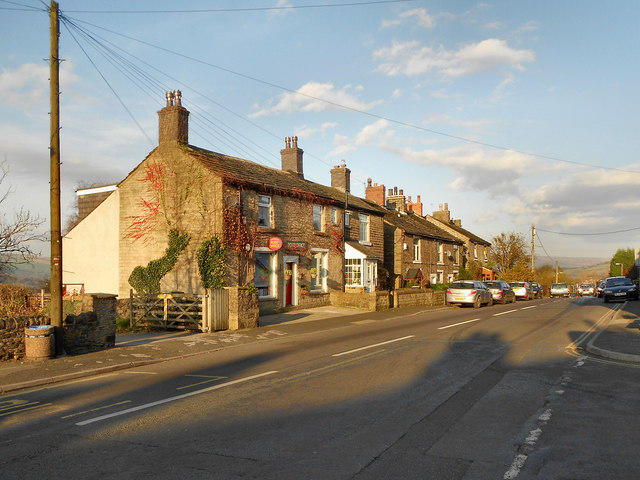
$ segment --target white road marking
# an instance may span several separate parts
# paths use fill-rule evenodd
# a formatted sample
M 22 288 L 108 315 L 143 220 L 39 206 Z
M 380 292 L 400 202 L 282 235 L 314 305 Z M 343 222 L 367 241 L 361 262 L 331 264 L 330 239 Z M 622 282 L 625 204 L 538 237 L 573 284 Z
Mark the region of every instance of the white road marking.
M 530 306 L 521 308 L 520 310 L 524 310 L 528 309 L 537 308 L 537 305 L 533 305 L 535 306 Z
M 479 318 L 475 318 L 477 319 L 474 319 L 445 326 L 441 327 L 438 327 L 439 330 L 450 328 L 461 325 L 478 321 L 481 319 Z
M 236 384 L 245 382 L 259 378 L 277 373 L 277 371 L 270 371 L 263 373 L 239 379 L 216 385 L 203 389 L 163 399 L 153 402 L 141 405 L 117 412 L 97 417 L 76 423 L 77 426 L 82 426 L 115 417 L 120 416 L 172 402 L 184 399 L 196 395 L 212 391 Z
M 399 338 L 376 344 L 370 345 L 347 351 L 331 355 L 334 357 L 337 357 L 350 354 L 364 350 L 400 341 L 415 337 L 412 335 L 405 337 Z
M 494 314 L 493 316 L 499 316 L 515 312 L 519 311 L 517 310 L 510 310 L 503 312 Z

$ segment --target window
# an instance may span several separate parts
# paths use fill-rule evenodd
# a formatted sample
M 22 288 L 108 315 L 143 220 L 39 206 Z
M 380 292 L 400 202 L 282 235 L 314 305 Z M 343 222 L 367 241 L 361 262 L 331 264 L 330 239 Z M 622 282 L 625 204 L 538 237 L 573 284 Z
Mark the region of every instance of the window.
M 332 211 L 332 223 L 335 225 L 339 224 L 338 223 L 338 210 L 335 208 L 333 208 Z
M 437 244 L 437 252 L 438 258 L 437 262 L 441 264 L 442 263 L 444 263 L 444 245 L 442 242 L 438 241 Z
M 488 258 L 487 255 L 487 250 L 485 247 L 484 252 L 484 259 L 486 262 Z
M 346 286 L 362 286 L 362 259 L 345 259 L 345 282 Z
M 369 215 L 359 215 L 360 228 L 359 231 L 359 242 L 369 242 Z
M 453 245 L 454 258 L 454 262 L 455 264 L 459 264 L 459 250 L 458 245 Z
M 273 261 L 276 254 L 257 252 L 254 255 L 255 269 L 254 284 L 258 291 L 259 297 L 274 297 L 274 274 Z
M 420 262 L 421 258 L 420 243 L 420 238 L 414 236 L 413 243 L 414 259 L 413 257 L 414 262 Z
M 440 284 L 444 283 L 444 272 L 440 270 L 438 270 L 437 273 L 437 283 Z
M 258 206 L 258 227 L 270 228 L 272 227 L 271 216 L 271 197 L 269 196 L 259 195 Z
M 350 225 L 350 214 L 349 212 L 345 212 L 345 227 L 349 227 Z
M 323 206 L 315 204 L 313 206 L 313 220 L 314 230 L 317 231 L 323 231 L 323 223 L 322 219 L 323 215 Z
M 325 291 L 327 271 L 326 269 L 327 253 L 325 252 L 314 252 L 312 258 L 312 262 L 311 267 L 316 268 L 317 272 L 317 276 L 311 279 L 311 290 L 320 291 Z
M 477 259 L 478 257 L 478 249 L 477 245 L 474 245 L 474 259 Z

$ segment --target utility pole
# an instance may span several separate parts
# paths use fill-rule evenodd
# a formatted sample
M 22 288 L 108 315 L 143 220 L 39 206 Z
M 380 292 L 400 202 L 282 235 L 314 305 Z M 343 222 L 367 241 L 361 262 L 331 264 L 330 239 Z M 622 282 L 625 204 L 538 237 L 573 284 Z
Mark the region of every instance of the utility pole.
M 555 279 L 555 283 L 558 283 L 558 277 L 559 271 L 558 262 L 556 259 L 556 270 Z
M 532 223 L 531 231 L 532 229 L 531 246 L 531 279 L 535 281 L 535 276 L 534 278 L 535 272 L 535 227 Z
M 63 351 L 62 304 L 62 258 L 60 200 L 60 165 L 59 100 L 59 8 L 57 2 L 51 0 L 50 9 L 50 208 L 51 224 L 50 229 L 51 241 L 51 267 L 50 290 L 51 296 L 50 311 L 51 323 L 54 329 L 56 348 L 56 355 L 61 355 Z

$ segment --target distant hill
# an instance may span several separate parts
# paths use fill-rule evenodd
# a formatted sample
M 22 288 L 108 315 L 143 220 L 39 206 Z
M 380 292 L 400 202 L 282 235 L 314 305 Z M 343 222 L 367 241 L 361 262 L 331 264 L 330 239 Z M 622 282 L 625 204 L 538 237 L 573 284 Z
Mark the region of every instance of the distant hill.
M 586 257 L 562 257 L 552 258 L 544 256 L 535 256 L 535 266 L 540 267 L 545 265 L 549 265 L 555 267 L 557 260 L 559 268 L 564 270 L 586 268 L 606 264 L 608 269 L 610 258 Z
M 16 268 L 10 271 L 3 283 L 17 284 L 35 288 L 41 288 L 45 282 L 49 280 L 50 276 L 50 257 L 39 257 L 30 263 L 17 265 Z

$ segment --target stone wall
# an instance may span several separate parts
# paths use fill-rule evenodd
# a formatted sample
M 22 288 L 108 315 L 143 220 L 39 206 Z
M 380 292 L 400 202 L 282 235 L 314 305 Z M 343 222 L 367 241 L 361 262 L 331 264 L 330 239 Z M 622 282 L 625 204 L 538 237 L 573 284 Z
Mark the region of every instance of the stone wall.
M 66 353 L 72 355 L 101 350 L 115 346 L 116 330 L 116 295 L 89 294 L 81 296 L 81 313 L 67 315 L 63 321 L 64 335 L 64 348 Z
M 70 308 L 75 312 L 66 316 L 63 321 L 64 337 L 64 349 L 67 354 L 80 354 L 109 348 L 115 346 L 116 322 L 116 295 L 91 294 L 93 295 L 82 295 L 78 300 L 74 301 L 72 306 L 66 305 L 66 310 Z M 19 359 L 25 357 L 25 328 L 38 325 L 51 325 L 51 320 L 46 314 L 26 317 L 19 317 L 7 319 L 0 319 L 0 361 Z
M 441 291 L 434 291 L 430 289 L 416 288 L 409 288 L 407 289 L 398 289 L 392 292 L 393 298 L 393 306 L 397 308 L 404 308 L 420 306 L 445 306 L 445 292 Z
M 337 306 L 351 308 L 355 308 L 370 311 L 381 311 L 389 309 L 389 292 L 385 291 L 380 291 L 368 293 L 363 292 L 361 293 L 341 292 L 337 291 L 335 292 L 331 292 L 331 304 Z
M 24 340 L 25 334 L 25 328 L 40 325 L 49 325 L 50 321 L 49 317 L 44 315 L 36 315 L 38 316 L 18 317 L 4 319 L 0 318 L 0 361 L 19 359 L 25 357 L 25 344 Z
M 257 327 L 259 319 L 259 311 L 257 294 L 253 293 L 247 288 L 229 287 L 224 287 L 228 291 L 229 299 L 229 317 L 228 321 L 229 330 L 234 330 Z

